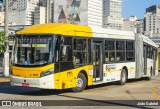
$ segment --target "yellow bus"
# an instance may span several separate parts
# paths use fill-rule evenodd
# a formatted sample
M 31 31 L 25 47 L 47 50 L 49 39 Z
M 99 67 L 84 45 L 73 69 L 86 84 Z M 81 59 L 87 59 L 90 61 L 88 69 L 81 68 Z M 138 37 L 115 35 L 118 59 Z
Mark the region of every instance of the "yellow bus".
M 158 75 L 157 54 L 157 47 L 155 43 L 145 36 L 126 31 L 107 29 L 91 26 L 87 26 L 68 24 L 55 24 L 44 24 L 34 25 L 26 28 L 16 33 L 14 48 L 12 56 L 11 72 L 10 73 L 11 85 L 15 86 L 34 87 L 45 89 L 71 89 L 75 92 L 79 92 L 84 90 L 88 86 L 100 84 L 110 82 L 117 81 L 119 84 L 124 85 L 128 79 L 140 78 L 144 77 L 150 80 L 152 75 Z

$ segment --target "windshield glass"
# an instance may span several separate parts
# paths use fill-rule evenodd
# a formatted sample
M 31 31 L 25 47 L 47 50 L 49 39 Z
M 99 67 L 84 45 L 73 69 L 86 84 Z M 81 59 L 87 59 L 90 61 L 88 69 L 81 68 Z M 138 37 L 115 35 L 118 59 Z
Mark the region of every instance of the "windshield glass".
M 54 52 L 53 52 L 55 47 L 54 38 L 54 36 L 49 35 L 29 35 L 31 36 L 25 35 L 21 35 L 23 36 L 16 36 L 17 40 L 15 41 L 17 42 L 15 46 L 13 57 L 13 62 L 14 64 L 23 65 L 40 65 L 52 63 L 54 58 Z

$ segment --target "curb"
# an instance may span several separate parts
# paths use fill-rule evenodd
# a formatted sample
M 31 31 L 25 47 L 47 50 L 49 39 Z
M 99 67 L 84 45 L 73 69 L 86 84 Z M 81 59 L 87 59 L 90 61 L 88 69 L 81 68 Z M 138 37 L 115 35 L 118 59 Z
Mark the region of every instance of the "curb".
M 10 82 L 10 78 L 0 77 L 0 82 Z

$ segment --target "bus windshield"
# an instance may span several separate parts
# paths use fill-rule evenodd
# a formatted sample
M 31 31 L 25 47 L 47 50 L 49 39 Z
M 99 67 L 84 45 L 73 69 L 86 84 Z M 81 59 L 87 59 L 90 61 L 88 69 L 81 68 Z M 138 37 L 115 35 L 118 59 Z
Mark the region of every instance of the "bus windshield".
M 54 36 L 48 35 L 50 36 L 42 35 L 23 35 L 21 36 L 17 36 L 16 43 L 13 56 L 13 63 L 19 65 L 42 65 L 52 63 L 54 58 L 54 52 L 53 52 L 55 47 L 54 38 Z

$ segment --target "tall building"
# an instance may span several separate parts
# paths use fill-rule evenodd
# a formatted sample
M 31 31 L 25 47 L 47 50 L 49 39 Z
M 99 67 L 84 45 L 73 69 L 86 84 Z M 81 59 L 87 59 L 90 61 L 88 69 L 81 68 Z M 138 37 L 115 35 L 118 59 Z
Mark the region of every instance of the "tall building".
M 124 19 L 123 22 L 123 30 L 135 32 L 133 33 L 137 33 L 136 25 L 137 17 L 136 16 L 132 16 L 128 19 Z
M 8 16 L 9 14 L 9 24 L 22 25 L 30 25 L 34 24 L 34 17 L 33 19 L 34 13 L 33 15 L 36 5 L 37 7 L 38 1 L 39 0 L 8 0 L 9 11 Z
M 49 15 L 50 19 L 49 17 L 49 22 L 52 22 L 50 23 L 54 22 L 54 1 L 56 0 L 39 0 L 39 6 L 45 7 L 46 11 L 45 15 L 46 21 L 45 20 L 46 24 L 48 19 L 47 20 L 47 15 L 48 13 Z M 47 7 L 47 1 L 51 3 L 48 4 L 49 6 L 48 7 L 50 11 L 49 14 L 48 12 Z
M 160 5 L 154 5 L 152 6 L 148 7 L 150 8 L 146 8 L 146 13 L 159 14 L 160 14 Z
M 42 24 L 46 23 L 46 15 L 45 17 L 46 11 L 46 7 L 38 6 L 35 8 L 34 17 L 34 24 Z
M 141 33 L 144 34 L 144 19 L 139 19 L 136 21 L 136 25 L 137 33 Z
M 84 25 L 89 25 L 102 27 L 102 0 L 55 0 L 54 5 L 54 22 L 63 23 L 79 24 Z
M 160 5 L 154 5 L 146 9 L 146 12 L 144 20 L 144 34 L 149 37 L 151 38 L 152 37 L 160 37 Z
M 103 0 L 103 27 L 106 28 L 117 29 L 121 30 L 123 25 L 122 10 L 122 1 L 120 0 Z
M 128 19 L 124 19 L 123 22 L 123 30 L 135 32 L 133 33 L 139 33 L 144 34 L 144 26 L 143 21 L 144 23 L 143 19 L 137 19 L 137 17 L 136 16 L 132 16 Z

